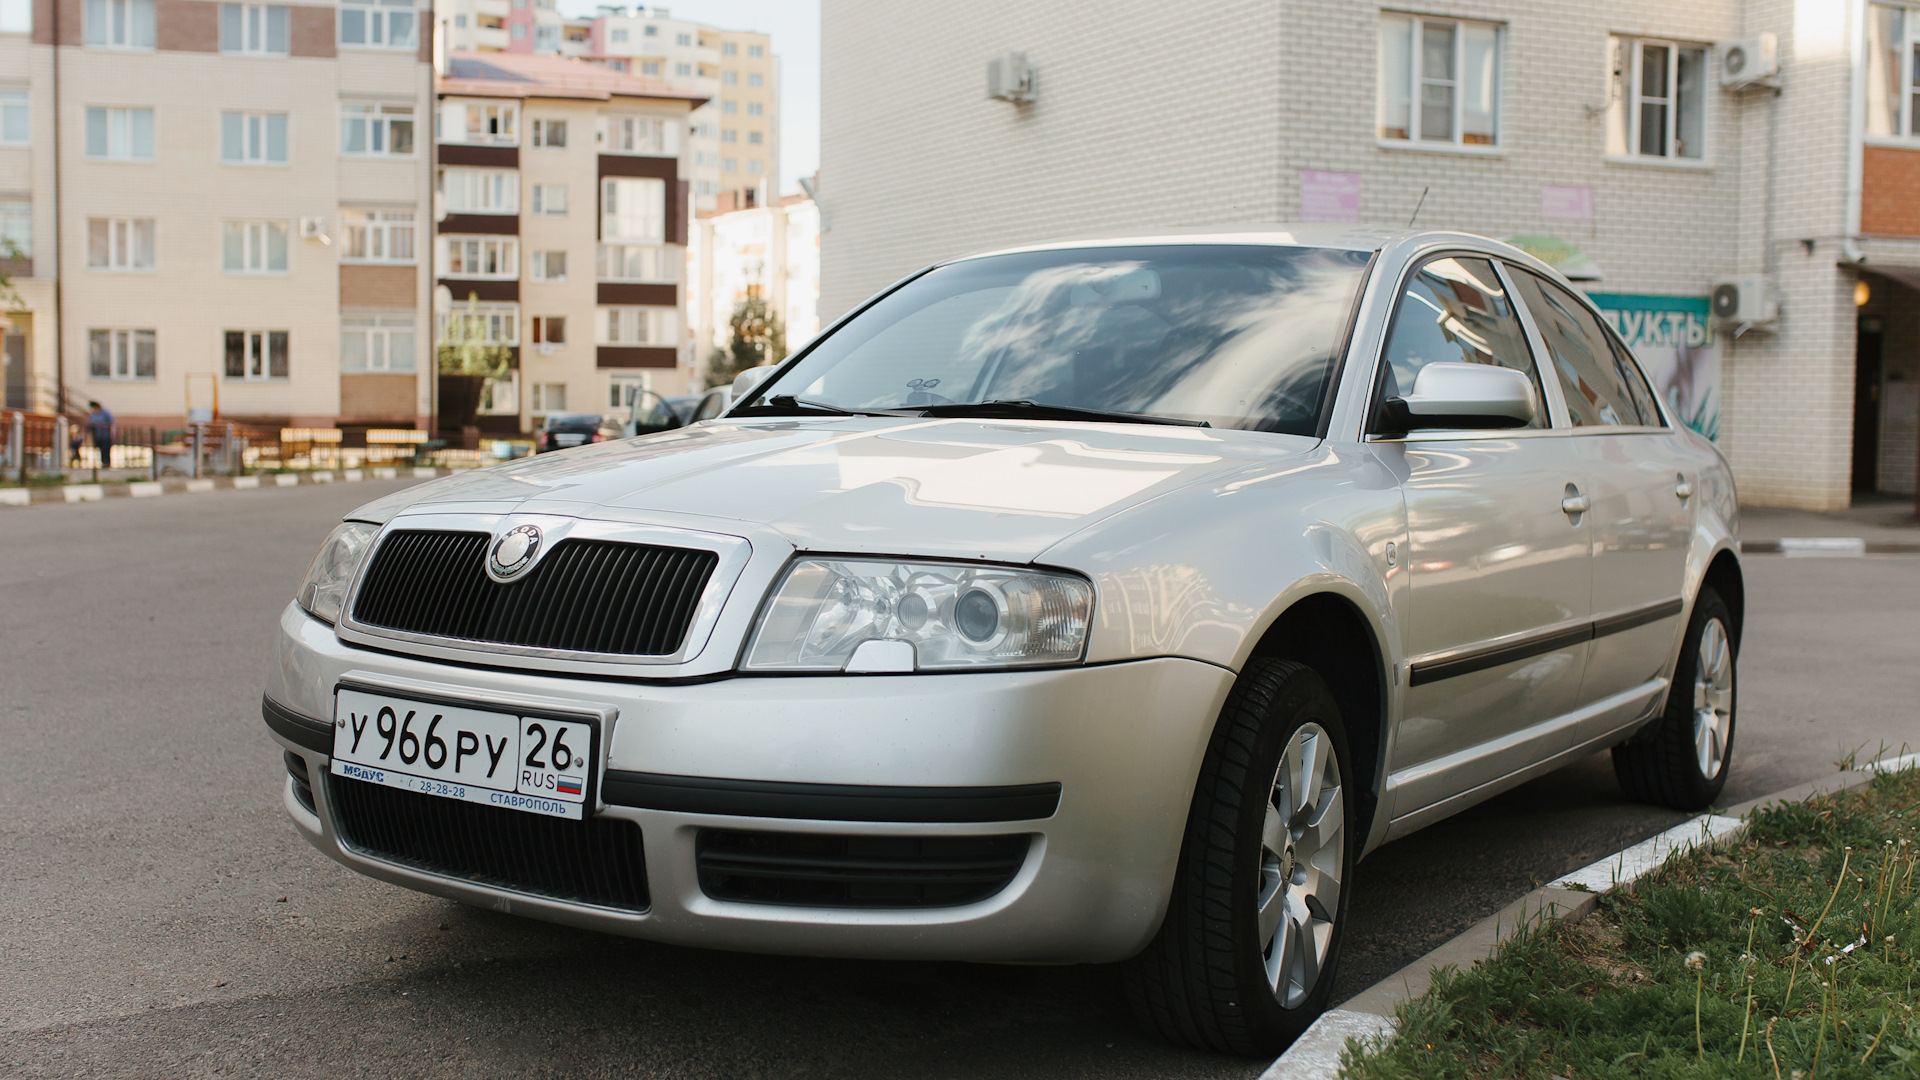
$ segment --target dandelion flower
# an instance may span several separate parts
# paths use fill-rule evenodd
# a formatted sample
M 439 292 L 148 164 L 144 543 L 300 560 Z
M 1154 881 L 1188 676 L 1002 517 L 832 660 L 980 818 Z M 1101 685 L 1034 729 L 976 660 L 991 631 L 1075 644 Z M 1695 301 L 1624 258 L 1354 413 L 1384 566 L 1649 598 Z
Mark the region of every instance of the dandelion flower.
M 1704 966 L 1705 956 L 1703 952 L 1696 950 L 1688 954 L 1685 960 L 1685 965 L 1689 971 L 1700 972 Z

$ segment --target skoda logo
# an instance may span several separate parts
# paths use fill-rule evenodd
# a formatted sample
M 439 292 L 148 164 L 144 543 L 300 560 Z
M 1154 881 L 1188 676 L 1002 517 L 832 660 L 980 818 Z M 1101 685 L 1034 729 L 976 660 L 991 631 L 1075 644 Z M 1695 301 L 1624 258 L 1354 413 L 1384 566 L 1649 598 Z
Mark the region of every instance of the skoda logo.
M 489 557 L 487 569 L 492 576 L 503 581 L 516 577 L 531 565 L 540 546 L 542 538 L 541 530 L 536 525 L 523 525 L 513 529 L 502 536 L 493 544 Z

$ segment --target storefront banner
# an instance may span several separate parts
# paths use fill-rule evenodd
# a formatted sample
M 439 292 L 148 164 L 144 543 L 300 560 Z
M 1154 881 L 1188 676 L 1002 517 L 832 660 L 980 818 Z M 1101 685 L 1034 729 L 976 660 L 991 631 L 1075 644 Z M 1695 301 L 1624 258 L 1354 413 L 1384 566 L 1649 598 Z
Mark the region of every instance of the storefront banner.
M 1710 439 L 1717 439 L 1720 408 L 1721 351 L 1710 318 L 1710 300 L 1706 297 L 1690 297 L 1589 293 L 1590 297 L 1632 350 L 1659 394 L 1678 420 Z

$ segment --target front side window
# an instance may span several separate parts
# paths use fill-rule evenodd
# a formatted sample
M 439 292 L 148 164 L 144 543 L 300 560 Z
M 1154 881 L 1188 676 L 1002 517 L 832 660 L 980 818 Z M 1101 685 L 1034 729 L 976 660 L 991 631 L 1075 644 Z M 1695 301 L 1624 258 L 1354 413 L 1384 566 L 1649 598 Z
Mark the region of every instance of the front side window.
M 278 57 L 288 55 L 288 8 L 283 5 L 269 5 L 246 3 L 221 3 L 220 8 L 220 49 L 222 53 Z
M 1411 276 L 1399 302 L 1385 352 L 1378 396 L 1382 399 L 1411 395 L 1420 370 L 1432 362 L 1460 362 L 1501 366 L 1526 373 L 1535 386 L 1536 414 L 1530 427 L 1546 427 L 1545 399 L 1525 334 L 1510 296 L 1490 261 L 1482 258 L 1446 257 L 1426 262 Z
M 1383 140 L 1422 144 L 1493 147 L 1497 141 L 1502 29 L 1496 24 L 1392 14 L 1385 14 L 1380 25 L 1377 135 Z
M 1343 335 L 1370 258 L 1368 252 L 1266 245 L 1196 244 L 1047 250 L 964 260 L 937 268 L 896 289 L 822 339 L 747 402 L 749 411 L 783 395 L 845 409 L 929 409 L 952 415 L 999 415 L 993 402 L 1015 402 L 1310 436 L 1319 431 Z
M 665 185 L 661 179 L 608 177 L 602 180 L 602 239 L 609 241 L 636 241 L 656 243 L 664 243 Z
M 598 333 L 597 344 L 619 346 L 654 346 L 675 344 L 677 336 L 677 310 L 669 307 L 610 306 L 601 308 L 598 313 Z
M 289 334 L 283 330 L 231 330 L 224 333 L 225 355 L 225 374 L 228 379 L 255 381 L 287 378 Z
M 341 332 L 341 369 L 343 373 L 409 373 L 415 371 L 415 321 L 412 315 L 397 316 L 343 317 Z
M 449 236 L 441 238 L 444 272 L 448 277 L 481 278 L 509 280 L 518 278 L 518 240 L 510 237 L 469 237 Z
M 31 129 L 28 91 L 21 89 L 0 89 L 0 145 L 13 146 L 29 145 Z
M 87 107 L 86 112 L 86 155 L 96 159 L 130 161 L 150 161 L 154 160 L 155 132 L 154 111 L 150 108 L 127 108 Z
M 532 279 L 539 282 L 559 283 L 567 281 L 567 253 L 563 250 L 534 251 L 530 257 Z
M 374 49 L 411 49 L 416 46 L 417 22 L 412 0 L 340 0 L 338 16 L 338 41 L 341 46 Z
M 221 160 L 226 163 L 263 165 L 284 164 L 288 161 L 288 116 L 284 113 L 231 112 L 221 112 Z
M 597 280 L 611 282 L 677 282 L 676 262 L 668 257 L 665 247 L 649 244 L 601 244 L 598 251 Z
M 1618 355 L 1597 316 L 1567 291 L 1526 271 L 1514 270 L 1515 285 L 1545 342 L 1564 395 L 1571 421 L 1574 427 L 1660 425 L 1658 414 L 1642 416 L 1641 401 L 1651 404 L 1651 396 L 1642 385 L 1638 394 L 1632 384 L 1641 378 L 1631 360 Z
M 376 155 L 409 156 L 414 153 L 414 111 L 413 106 L 366 103 L 341 103 L 341 139 L 340 152 L 344 155 Z
M 518 214 L 518 174 L 514 171 L 456 168 L 447 168 L 442 171 L 442 190 L 448 211 L 455 213 L 500 214 Z
M 154 0 L 84 0 L 84 39 L 87 46 L 111 48 L 150 49 L 154 48 Z
M 1920 140 L 1920 12 L 1898 4 L 1868 4 L 1867 35 L 1866 106 L 1866 135 L 1883 139 Z
M 532 190 L 532 212 L 537 215 L 548 216 L 565 216 L 567 212 L 567 187 L 563 185 L 533 185 Z
M 341 212 L 342 230 L 341 260 L 349 262 L 385 263 L 413 263 L 415 259 L 415 235 L 414 212 L 410 210 L 370 210 L 343 208 Z
M 93 270 L 123 272 L 152 271 L 155 267 L 155 220 L 151 218 L 88 218 L 88 267 Z
M 222 252 L 223 270 L 228 273 L 261 274 L 285 273 L 288 268 L 288 224 L 283 221 L 227 221 L 222 224 Z
M 1618 157 L 1698 160 L 1704 158 L 1708 62 L 1707 47 L 1643 39 L 1615 38 L 1609 40 L 1612 61 L 1610 102 L 1607 119 L 1608 154 Z
M 89 355 L 89 377 L 96 380 L 153 380 L 156 369 L 156 332 L 151 329 L 92 329 L 88 331 Z

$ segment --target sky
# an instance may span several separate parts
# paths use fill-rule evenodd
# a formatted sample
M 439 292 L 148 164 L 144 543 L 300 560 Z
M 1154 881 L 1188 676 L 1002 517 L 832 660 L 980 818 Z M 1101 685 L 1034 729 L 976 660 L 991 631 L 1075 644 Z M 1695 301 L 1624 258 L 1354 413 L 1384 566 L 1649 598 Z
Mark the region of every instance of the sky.
M 781 62 L 781 195 L 798 192 L 798 179 L 817 171 L 819 150 L 819 0 L 676 0 L 656 5 L 635 4 L 632 0 L 607 0 L 632 6 L 665 7 L 673 17 L 728 29 L 770 33 L 772 49 Z M 559 10 L 568 17 L 593 15 L 599 0 L 560 0 Z

